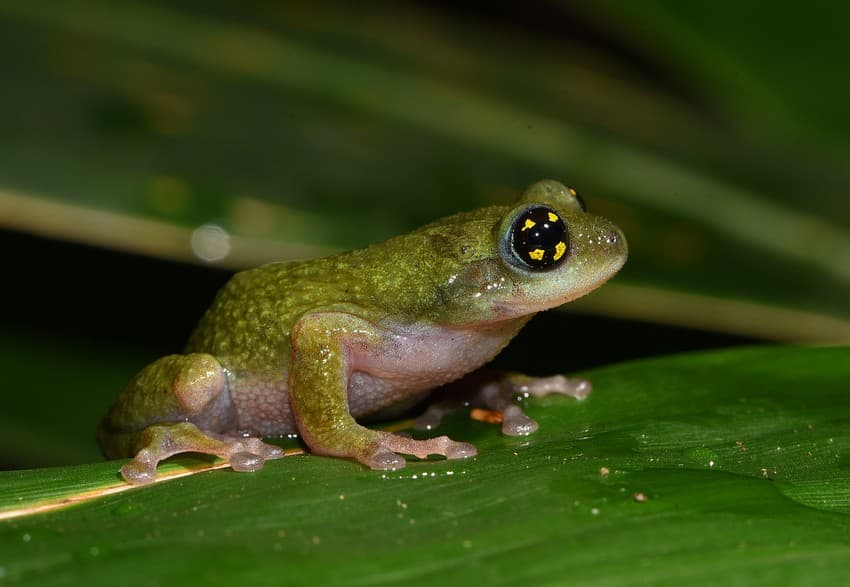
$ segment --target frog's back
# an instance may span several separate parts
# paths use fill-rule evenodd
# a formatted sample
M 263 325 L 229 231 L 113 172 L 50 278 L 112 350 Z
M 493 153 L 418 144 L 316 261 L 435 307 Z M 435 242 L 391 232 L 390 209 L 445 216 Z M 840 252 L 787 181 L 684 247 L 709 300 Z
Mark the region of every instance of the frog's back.
M 197 325 L 186 346 L 185 352 L 202 352 L 215 356 L 225 368 L 244 370 L 285 366 L 288 362 L 290 333 L 293 325 L 302 314 L 335 296 L 336 285 L 315 280 L 306 283 L 300 274 L 304 272 L 307 262 L 283 262 L 269 264 L 235 274 L 220 291 Z
M 446 270 L 439 265 L 445 262 L 447 246 L 460 241 L 461 237 L 451 232 L 454 226 L 465 222 L 467 214 L 459 215 L 365 248 L 315 260 L 273 263 L 238 273 L 220 291 L 191 336 L 185 352 L 206 352 L 216 357 L 228 369 L 262 369 L 288 365 L 291 329 L 301 317 L 312 311 L 342 310 L 379 323 L 389 316 L 395 321 L 430 321 L 429 312 L 442 304 L 437 283 Z

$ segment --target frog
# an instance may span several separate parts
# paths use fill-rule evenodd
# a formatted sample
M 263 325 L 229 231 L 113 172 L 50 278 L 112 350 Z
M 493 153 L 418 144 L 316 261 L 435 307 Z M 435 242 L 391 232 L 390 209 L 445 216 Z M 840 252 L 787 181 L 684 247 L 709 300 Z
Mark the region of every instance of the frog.
M 364 248 L 311 260 L 274 262 L 234 274 L 213 299 L 181 353 L 164 356 L 144 367 L 117 397 L 98 428 L 98 442 L 107 459 L 132 458 L 119 469 L 127 483 L 142 485 L 156 481 L 158 463 L 178 453 L 202 453 L 222 458 L 234 471 L 258 471 L 270 460 L 284 457 L 283 448 L 264 440 L 296 435 L 312 454 L 352 459 L 373 470 L 401 470 L 409 457 L 459 459 L 477 456 L 475 445 L 443 436 L 421 439 L 368 426 L 377 419 L 399 417 L 419 405 L 437 388 L 453 392 L 429 407 L 414 422 L 417 428 L 435 430 L 444 416 L 461 405 L 487 411 L 501 421 L 503 434 L 530 435 L 538 426 L 515 401 L 524 397 L 557 394 L 583 399 L 592 389 L 587 380 L 559 375 L 541 378 L 482 370 L 536 314 L 582 297 L 611 279 L 625 264 L 629 252 L 623 233 L 613 222 L 589 212 L 577 190 L 555 180 L 542 180 L 528 187 L 512 205 L 493 205 L 451 215 L 407 233 Z

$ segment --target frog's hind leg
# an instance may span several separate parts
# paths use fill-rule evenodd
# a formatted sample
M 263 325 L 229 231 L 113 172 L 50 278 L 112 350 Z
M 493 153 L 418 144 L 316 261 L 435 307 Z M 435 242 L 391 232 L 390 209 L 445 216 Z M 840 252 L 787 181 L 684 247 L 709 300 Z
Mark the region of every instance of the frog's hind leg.
M 252 471 L 261 468 L 265 460 L 284 456 L 280 448 L 262 443 L 259 439 L 238 437 L 236 413 L 231 401 L 225 372 L 217 360 L 206 353 L 166 356 L 145 367 L 130 383 L 110 409 L 100 426 L 98 438 L 105 455 L 111 459 L 136 455 L 134 459 L 122 468 L 122 474 L 128 482 L 138 484 L 154 481 L 158 462 L 175 454 L 186 452 L 197 452 L 215 455 L 227 459 L 235 470 Z
M 196 452 L 215 455 L 229 461 L 232 468 L 238 471 L 254 471 L 263 467 L 265 460 L 283 457 L 284 452 L 281 448 L 263 443 L 257 438 L 235 438 L 214 434 L 206 434 L 191 422 L 178 422 L 153 425 L 147 428 L 140 434 L 138 443 L 142 447 L 133 460 L 121 467 L 121 473 L 125 480 L 133 484 L 145 484 L 155 480 L 157 463 L 176 454 L 187 452 Z
M 581 399 L 587 396 L 592 389 L 589 380 L 578 378 L 568 379 L 561 375 L 549 377 L 533 377 L 516 373 L 502 374 L 499 378 L 490 373 L 482 372 L 447 386 L 445 399 L 432 403 L 414 422 L 414 428 L 429 430 L 437 427 L 445 416 L 461 407 L 481 407 L 501 413 L 502 433 L 513 436 L 528 435 L 537 430 L 538 424 L 524 413 L 520 406 L 515 403 L 518 398 L 541 397 L 552 394 L 559 394 Z

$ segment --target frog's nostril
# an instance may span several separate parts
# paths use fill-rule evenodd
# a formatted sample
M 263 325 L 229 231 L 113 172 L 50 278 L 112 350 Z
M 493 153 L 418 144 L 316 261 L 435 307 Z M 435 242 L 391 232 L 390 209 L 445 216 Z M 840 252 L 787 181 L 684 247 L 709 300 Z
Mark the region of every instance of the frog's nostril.
M 624 235 L 620 229 L 616 227 L 608 231 L 607 240 L 609 247 L 617 251 L 624 259 L 628 254 L 628 246 Z

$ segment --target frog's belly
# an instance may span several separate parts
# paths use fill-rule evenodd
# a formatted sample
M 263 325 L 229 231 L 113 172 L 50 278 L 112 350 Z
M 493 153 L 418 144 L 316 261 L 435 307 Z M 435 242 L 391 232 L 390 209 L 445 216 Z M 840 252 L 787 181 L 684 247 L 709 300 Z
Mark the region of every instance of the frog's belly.
M 237 414 L 239 432 L 252 435 L 271 436 L 280 436 L 298 432 L 290 404 L 287 387 L 288 371 L 284 368 L 279 370 L 253 371 L 244 371 L 227 368 L 229 386 L 232 402 Z
M 350 413 L 358 418 L 395 406 L 410 407 L 423 398 L 427 391 L 454 380 L 480 367 L 497 355 L 525 323 L 527 318 L 503 322 L 485 329 L 463 330 L 432 326 L 395 330 L 386 334 L 382 346 L 366 349 L 353 349 L 350 357 L 352 370 L 348 388 L 348 398 Z
M 365 418 L 377 412 L 385 414 L 411 407 L 426 396 L 429 390 L 454 380 L 482 366 L 499 352 L 525 323 L 526 318 L 499 324 L 486 329 L 458 330 L 434 326 L 402 328 L 387 331 L 381 344 L 371 347 L 349 346 L 348 406 L 354 418 Z M 268 436 L 286 435 L 299 432 L 290 405 L 287 385 L 288 373 L 285 368 L 275 372 L 247 373 L 229 369 L 229 384 L 241 431 Z

